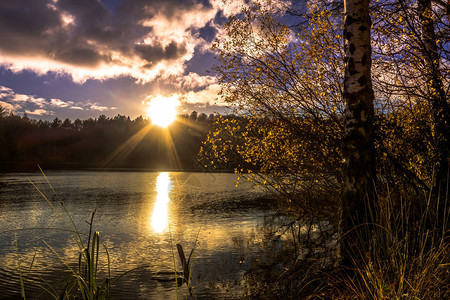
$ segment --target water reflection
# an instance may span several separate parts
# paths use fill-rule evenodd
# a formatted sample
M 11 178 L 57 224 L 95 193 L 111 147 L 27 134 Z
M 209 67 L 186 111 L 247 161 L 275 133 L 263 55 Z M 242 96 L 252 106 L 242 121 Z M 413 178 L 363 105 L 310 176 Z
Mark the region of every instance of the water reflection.
M 238 285 L 243 273 L 253 266 L 254 256 L 259 259 L 266 232 L 258 227 L 267 225 L 263 216 L 272 212 L 258 202 L 262 194 L 244 183 L 235 189 L 236 174 L 216 173 L 212 174 L 173 172 L 166 173 L 126 172 L 49 172 L 48 176 L 80 230 L 88 234 L 89 227 L 85 221 L 90 219 L 92 210 L 98 207 L 98 217 L 94 221 L 95 229 L 99 230 L 110 255 L 112 276 L 119 275 L 130 269 L 149 264 L 149 269 L 128 273 L 113 285 L 114 299 L 176 299 L 177 291 L 173 281 L 164 282 L 166 276 L 172 278 L 173 255 L 170 242 L 182 244 L 187 254 L 196 245 L 192 277 L 198 299 L 240 298 L 242 290 Z M 24 228 L 65 227 L 26 178 L 31 178 L 47 196 L 53 193 L 42 175 L 28 174 L 0 175 L 0 299 L 21 299 L 17 262 L 18 252 L 23 270 L 28 270 L 33 259 L 33 266 L 25 287 L 29 299 L 47 299 L 49 295 L 42 290 L 41 286 L 48 287 L 47 282 L 62 291 L 66 276 L 70 275 L 57 256 L 44 245 L 42 240 L 50 244 L 65 262 L 77 264 L 78 249 L 68 232 L 43 229 L 17 231 L 18 248 L 14 241 L 14 230 Z M 101 277 L 106 274 L 106 255 L 100 255 Z M 211 289 L 213 279 L 219 287 Z M 179 290 L 184 295 L 185 284 Z M 171 237 L 167 236 L 170 223 Z
M 168 227 L 168 208 L 170 199 L 169 198 L 169 194 L 171 186 L 170 182 L 169 173 L 167 172 L 163 172 L 158 175 L 156 185 L 156 189 L 157 193 L 156 200 L 152 216 L 151 223 L 153 230 L 157 233 L 161 233 L 165 231 Z

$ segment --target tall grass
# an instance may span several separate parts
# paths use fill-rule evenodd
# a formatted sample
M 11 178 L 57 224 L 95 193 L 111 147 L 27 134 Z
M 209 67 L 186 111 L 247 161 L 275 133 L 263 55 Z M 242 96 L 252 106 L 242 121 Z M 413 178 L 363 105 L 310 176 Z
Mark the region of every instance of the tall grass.
M 61 200 L 45 174 L 39 166 L 40 171 L 59 202 L 61 209 L 58 209 L 38 187 L 29 178 L 28 180 L 45 200 L 63 223 L 66 231 L 70 233 L 74 242 L 76 243 L 79 252 L 77 265 L 74 267 L 63 259 L 51 245 L 44 241 L 44 243 L 59 259 L 70 273 L 61 291 L 57 292 L 54 287 L 48 284 L 48 287 L 41 286 L 48 294 L 52 299 L 83 299 L 85 300 L 108 299 L 112 298 L 110 290 L 112 285 L 125 275 L 137 269 L 149 267 L 145 265 L 128 270 L 114 277 L 111 276 L 111 262 L 109 253 L 106 245 L 101 242 L 100 235 L 98 231 L 93 232 L 93 223 L 95 211 L 92 214 L 89 224 L 89 234 L 87 235 L 80 232 L 62 200 Z M 106 276 L 100 279 L 98 275 L 101 266 L 99 263 L 100 257 L 103 253 L 106 257 Z M 19 276 L 21 287 L 21 294 L 23 299 L 27 299 L 24 285 L 24 276 L 20 269 L 20 257 L 18 254 Z M 34 259 L 29 269 L 28 273 L 30 272 Z M 83 238 L 87 239 L 86 244 Z
M 450 246 L 448 220 L 449 213 L 448 196 L 433 199 L 431 194 L 425 201 L 426 205 L 424 209 L 410 197 L 403 196 L 397 199 L 389 193 L 385 196 L 379 198 L 379 206 L 376 225 L 355 228 L 363 241 L 369 235 L 371 239 L 369 243 L 359 242 L 352 253 L 354 268 L 353 276 L 340 276 L 334 287 L 333 298 L 344 299 L 450 299 Z M 439 213 L 439 209 L 443 210 Z
M 330 264 L 326 265 L 320 263 L 324 260 L 319 255 L 299 259 L 295 251 L 291 251 L 291 260 L 298 258 L 295 262 L 285 264 L 282 271 L 267 269 L 262 272 L 253 272 L 249 274 L 249 291 L 248 298 L 267 299 L 408 299 L 450 299 L 450 268 L 449 209 L 448 196 L 438 198 L 433 194 L 418 200 L 417 196 L 403 191 L 392 192 L 387 189 L 378 193 L 379 202 L 373 219 L 375 223 L 361 225 L 353 229 L 352 236 L 356 237 L 351 253 L 353 267 Z

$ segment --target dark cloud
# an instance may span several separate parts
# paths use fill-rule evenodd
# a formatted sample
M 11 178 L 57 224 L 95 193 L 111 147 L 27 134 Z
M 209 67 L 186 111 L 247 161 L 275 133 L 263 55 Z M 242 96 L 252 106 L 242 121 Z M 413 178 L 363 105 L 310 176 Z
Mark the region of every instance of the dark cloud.
M 107 61 L 107 57 L 98 53 L 98 52 L 92 49 L 84 48 L 77 48 L 79 47 L 71 49 L 65 49 L 55 54 L 54 59 L 67 63 L 80 66 L 87 67 L 96 67 L 99 63 L 103 61 Z
M 163 59 L 168 60 L 172 60 L 178 58 L 183 55 L 187 52 L 185 44 L 178 44 L 173 41 L 164 48 L 160 43 L 156 43 L 153 45 L 141 44 L 135 45 L 135 50 L 139 53 L 140 57 L 147 61 L 151 65 Z
M 61 21 L 59 13 L 47 7 L 48 1 L 40 0 L 32 1 L 0 2 L 0 41 L 0 49 L 8 53 L 20 54 L 34 52 L 38 54 L 44 52 L 47 47 L 46 41 L 51 38 L 51 35 L 58 34 L 55 30 L 61 27 Z
M 16 35 L 30 38 L 31 37 L 39 37 L 48 30 L 59 27 L 61 24 L 59 13 L 47 7 L 48 1 L 44 0 L 35 0 L 32 1 L 0 2 L 0 25 L 2 37 L 6 35 L 9 37 Z
M 89 36 L 83 31 L 77 32 L 76 27 L 75 29 L 64 26 L 64 14 L 68 11 L 57 9 L 59 8 L 50 1 L 38 0 L 32 1 L 18 1 L 13 4 L 4 5 L 0 5 L 0 39 L 7 42 L 0 43 L 0 51 L 6 53 L 21 57 L 28 56 L 34 57 L 39 56 L 79 66 L 93 66 L 106 59 L 93 45 L 87 45 L 86 41 Z M 80 13 L 72 17 L 75 26 L 81 26 L 78 20 L 79 15 L 84 15 Z M 63 3 L 69 1 L 59 1 L 57 4 Z M 83 1 L 92 3 L 97 1 Z M 95 19 L 92 14 L 91 18 Z
M 111 62 L 110 52 L 120 53 L 125 57 L 136 55 L 145 60 L 147 64 L 153 64 L 162 60 L 172 60 L 180 57 L 186 53 L 186 44 L 173 42 L 164 47 L 158 39 L 158 32 L 152 32 L 152 28 L 143 24 L 143 20 L 151 19 L 155 14 L 163 14 L 169 19 L 175 16 L 175 11 L 193 9 L 196 1 L 157 1 L 139 0 L 115 1 L 109 6 L 98 0 L 61 0 L 55 2 L 49 0 L 17 1 L 11 1 L 1 0 L 0 5 L 0 53 L 11 55 L 17 57 L 42 57 L 80 67 L 90 66 L 94 67 L 102 62 Z M 147 39 L 150 34 L 155 40 L 149 45 L 135 45 Z
M 80 17 L 84 22 L 94 22 L 101 21 L 107 18 L 109 14 L 108 8 L 101 2 L 97 0 L 59 0 L 56 5 L 61 9 L 67 12 Z
M 70 35 L 75 36 L 78 41 L 89 40 L 93 40 L 99 43 L 104 43 L 112 46 L 125 45 L 134 38 L 133 30 L 138 27 L 135 20 L 124 18 L 117 18 L 109 8 L 101 2 L 97 0 L 59 0 L 56 5 L 60 11 L 69 14 L 75 18 L 75 22 L 74 27 L 70 29 Z
M 118 10 L 120 14 L 126 16 L 130 17 L 131 16 L 140 20 L 153 17 L 157 13 L 161 13 L 165 15 L 169 18 L 175 17 L 179 11 L 188 11 L 200 4 L 203 6 L 205 1 L 186 0 L 126 0 L 128 1 L 123 1 L 121 5 Z M 210 6 L 207 0 L 207 6 Z

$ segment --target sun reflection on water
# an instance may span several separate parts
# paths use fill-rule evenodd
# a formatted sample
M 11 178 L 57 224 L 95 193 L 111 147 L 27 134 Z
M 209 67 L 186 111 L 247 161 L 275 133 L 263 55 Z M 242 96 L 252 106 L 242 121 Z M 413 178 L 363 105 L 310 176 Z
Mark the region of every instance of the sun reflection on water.
M 170 199 L 169 198 L 169 192 L 171 187 L 170 183 L 169 172 L 163 172 L 158 175 L 156 185 L 157 194 L 152 216 L 151 223 L 153 230 L 157 233 L 161 233 L 165 231 L 168 227 L 168 208 Z

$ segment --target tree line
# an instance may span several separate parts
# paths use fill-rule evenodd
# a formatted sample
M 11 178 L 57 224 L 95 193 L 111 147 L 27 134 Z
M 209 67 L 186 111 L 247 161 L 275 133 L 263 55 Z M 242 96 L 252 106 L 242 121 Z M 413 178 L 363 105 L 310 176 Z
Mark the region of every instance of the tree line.
M 102 115 L 96 118 L 69 120 L 56 118 L 51 121 L 30 119 L 26 114 L 22 116 L 9 113 L 0 107 L 0 163 L 2 171 L 36 170 L 38 163 L 45 169 L 113 168 L 162 169 L 185 170 L 192 170 L 200 168 L 195 158 L 201 143 L 215 118 L 215 114 L 208 115 L 194 111 L 190 114 L 179 115 L 177 121 L 167 129 L 162 129 L 151 125 L 151 121 L 140 116 L 134 119 L 120 114 L 112 118 Z

